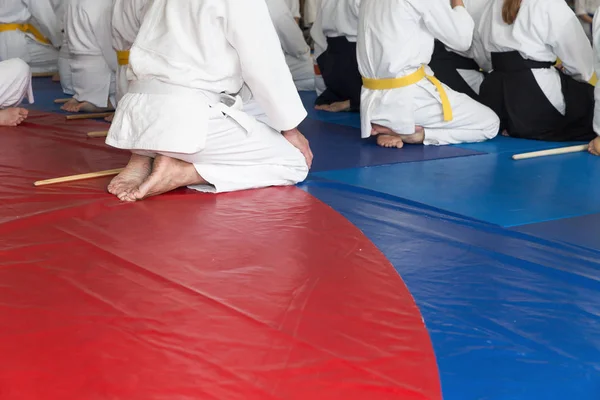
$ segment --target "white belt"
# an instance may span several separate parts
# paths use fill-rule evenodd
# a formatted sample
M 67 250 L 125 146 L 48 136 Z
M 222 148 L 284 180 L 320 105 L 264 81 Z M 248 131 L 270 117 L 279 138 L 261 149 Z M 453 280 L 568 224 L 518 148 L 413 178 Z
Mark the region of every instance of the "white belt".
M 234 120 L 250 135 L 256 125 L 256 119 L 242 111 L 243 102 L 240 96 L 235 96 L 224 93 L 216 93 L 205 90 L 181 86 L 163 82 L 158 80 L 138 80 L 130 83 L 128 90 L 129 93 L 166 95 L 199 95 L 205 98 L 207 105 L 211 108 Z

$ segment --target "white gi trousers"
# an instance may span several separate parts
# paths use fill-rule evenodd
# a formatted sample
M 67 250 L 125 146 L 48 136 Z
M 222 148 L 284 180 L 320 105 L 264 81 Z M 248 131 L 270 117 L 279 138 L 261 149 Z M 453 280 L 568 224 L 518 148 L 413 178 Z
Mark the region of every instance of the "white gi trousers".
M 479 142 L 494 138 L 498 134 L 500 122 L 496 114 L 489 108 L 475 101 L 465 94 L 456 92 L 444 85 L 447 94 L 452 108 L 453 120 L 448 122 L 444 121 L 441 101 L 434 84 L 425 79 L 418 83 L 405 88 L 382 91 L 375 91 L 363 89 L 361 104 L 361 118 L 367 118 L 363 125 L 367 122 L 378 124 L 387 127 L 400 134 L 413 134 L 416 126 L 423 126 L 425 133 L 424 145 L 442 145 Z M 363 137 L 368 137 L 367 132 L 363 126 Z
M 70 56 L 68 43 L 65 35 L 64 34 L 63 43 L 59 53 L 58 64 L 58 70 L 60 77 L 60 81 L 62 88 L 64 94 L 70 95 L 74 95 L 73 82 L 71 69 L 70 62 Z
M 30 66 L 33 73 L 48 73 L 57 71 L 58 50 L 51 45 L 47 45 L 39 42 L 33 38 L 21 31 L 7 31 L 5 32 L 0 32 L 0 60 L 8 60 L 14 58 L 19 58 L 26 62 Z
M 20 59 L 16 58 L 0 62 L 0 109 L 19 105 L 27 96 L 29 103 L 33 103 L 33 95 L 31 81 L 31 70 L 28 64 Z
M 285 55 L 286 61 L 292 75 L 296 87 L 298 91 L 311 91 L 315 90 L 314 64 L 311 56 L 307 56 L 306 58 L 297 58 L 289 55 Z
M 199 119 L 198 136 L 205 135 L 204 139 L 197 138 L 189 142 L 190 147 L 204 142 L 201 150 L 191 153 L 185 153 L 152 149 L 144 150 L 144 144 L 134 146 L 133 153 L 154 157 L 159 154 L 193 164 L 201 177 L 211 185 L 196 185 L 189 188 L 204 192 L 219 193 L 274 186 L 294 185 L 306 179 L 308 172 L 306 161 L 301 152 L 285 139 L 283 135 L 267 125 L 267 118 L 256 101 L 249 98 L 238 111 L 244 114 L 243 124 L 252 126 L 251 133 L 233 118 L 224 115 L 225 112 L 212 107 L 208 108 L 208 119 L 206 124 Z M 185 109 L 187 102 L 181 95 L 138 93 L 134 84 L 120 102 L 111 127 L 117 130 L 127 129 L 135 121 L 136 129 L 144 130 L 143 123 L 153 124 L 153 119 L 149 114 L 154 109 L 153 104 L 165 104 L 162 112 L 166 113 L 171 104 L 181 104 L 180 111 L 184 113 L 193 112 Z M 110 132 L 106 144 L 120 148 L 131 148 L 132 139 L 128 138 L 122 143 L 112 139 Z M 156 140 L 144 138 L 142 143 L 160 146 Z M 206 93 L 207 97 L 214 101 L 214 94 Z M 173 121 L 171 125 L 176 130 L 177 121 Z M 177 146 L 187 146 L 181 142 Z M 121 110 L 132 110 L 125 113 Z

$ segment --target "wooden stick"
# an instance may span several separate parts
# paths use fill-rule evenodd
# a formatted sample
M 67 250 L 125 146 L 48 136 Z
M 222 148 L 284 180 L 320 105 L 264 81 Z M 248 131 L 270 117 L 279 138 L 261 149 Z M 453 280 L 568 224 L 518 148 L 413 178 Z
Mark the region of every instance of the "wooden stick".
M 40 72 L 36 73 L 32 73 L 32 77 L 52 77 L 57 73 L 55 72 Z
M 54 102 L 56 104 L 64 104 L 71 100 L 71 98 L 65 98 L 63 99 L 55 99 Z
M 513 160 L 519 160 L 549 156 L 554 155 L 558 155 L 579 152 L 587 151 L 589 144 L 579 145 L 554 149 L 533 152 L 513 155 Z
M 66 115 L 66 119 L 69 120 L 74 120 L 91 119 L 95 119 L 104 118 L 110 116 L 114 114 L 114 112 L 105 112 L 101 113 L 79 114 Z
M 84 174 L 63 177 L 45 180 L 35 182 L 34 185 L 35 187 L 61 183 L 77 181 L 109 176 L 117 175 L 125 169 L 120 167 L 119 169 L 107 170 Z
M 87 136 L 90 138 L 100 138 L 107 137 L 108 133 L 108 131 L 97 131 L 95 132 L 91 132 L 87 133 Z

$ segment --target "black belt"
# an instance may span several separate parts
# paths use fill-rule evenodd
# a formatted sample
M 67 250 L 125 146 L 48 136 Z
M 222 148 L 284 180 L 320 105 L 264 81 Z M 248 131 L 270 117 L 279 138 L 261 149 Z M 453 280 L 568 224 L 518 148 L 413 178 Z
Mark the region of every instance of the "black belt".
M 494 71 L 505 72 L 516 72 L 526 70 L 551 68 L 556 62 L 543 62 L 525 59 L 521 55 L 518 51 L 512 51 L 510 52 L 495 52 L 491 53 L 492 63 Z

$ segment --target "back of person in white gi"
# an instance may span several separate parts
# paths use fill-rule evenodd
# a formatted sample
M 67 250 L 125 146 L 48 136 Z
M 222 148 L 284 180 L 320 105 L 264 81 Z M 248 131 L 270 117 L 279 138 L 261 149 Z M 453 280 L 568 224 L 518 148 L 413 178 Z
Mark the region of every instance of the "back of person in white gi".
M 63 93 L 73 96 L 75 93 L 73 89 L 72 76 L 70 66 L 70 59 L 69 48 L 65 31 L 65 17 L 68 6 L 67 3 L 72 0 L 52 0 L 53 7 L 61 29 L 62 44 L 60 48 L 58 60 L 58 72 L 60 77 L 60 81 Z
M 295 23 L 294 18 L 283 0 L 266 0 L 267 5 L 274 25 L 282 46 L 286 61 L 298 90 L 303 91 L 311 91 L 315 89 L 314 65 L 310 48 L 306 42 L 299 26 Z
M 474 23 L 460 0 L 453 0 L 451 7 L 447 0 L 362 0 L 358 39 L 358 59 L 360 70 L 364 78 L 361 103 L 362 138 L 376 135 L 379 146 L 401 148 L 404 143 L 438 145 L 485 141 L 498 135 L 499 118 L 488 108 L 476 102 L 466 95 L 454 91 L 431 78 L 432 72 L 427 65 L 431 59 L 435 38 L 458 51 L 466 51 L 471 47 Z
M 318 96 L 325 92 L 326 88 L 325 82 L 320 70 L 317 59 L 327 50 L 327 39 L 323 32 L 322 23 L 322 17 L 319 15 L 322 13 L 321 4 L 321 0 L 313 0 L 317 9 L 315 16 L 315 20 L 310 30 L 311 38 L 313 42 L 314 51 L 313 56 L 315 79 L 315 89 Z
M 593 50 L 576 16 L 564 0 L 492 0 L 486 5 L 477 28 L 485 54 L 490 58 L 493 70 L 485 79 L 481 87 L 480 96 L 482 102 L 490 107 L 500 116 L 502 129 L 505 134 L 513 137 L 549 141 L 566 141 L 589 140 L 593 139 L 593 87 L 587 83 L 593 77 Z M 562 62 L 562 72 L 554 67 L 558 57 Z
M 359 11 L 361 0 L 320 0 L 320 8 L 314 25 L 310 31 L 315 41 L 315 47 L 321 47 L 317 56 L 318 66 L 326 87 L 325 91 L 319 95 L 315 103 L 316 109 L 330 112 L 359 111 L 360 106 L 361 77 L 358 69 L 356 49 L 359 15 Z
M 16 58 L 0 62 L 0 126 L 17 126 L 27 118 L 28 112 L 25 108 L 14 107 L 18 105 L 26 98 L 28 98 L 29 103 L 33 103 L 33 95 L 31 81 L 31 70 L 28 64 L 20 59 Z
M 62 42 L 59 22 L 54 11 L 50 0 L 0 0 L 0 60 L 7 60 L 13 58 L 20 58 L 29 64 L 33 73 L 45 73 L 57 71 L 58 49 Z
M 116 88 L 116 104 L 127 93 L 129 84 L 127 76 L 127 71 L 129 64 L 129 51 L 137 36 L 147 9 L 151 0 L 113 0 L 112 23 L 112 45 L 117 54 L 118 68 L 116 74 L 117 85 Z
M 592 26 L 594 14 L 597 8 L 600 7 L 600 0 L 574 0 L 575 12 L 579 18 L 581 22 L 585 32 L 589 39 L 592 40 Z
M 489 72 L 491 68 L 491 63 L 488 63 L 483 51 L 477 30 L 475 30 L 471 47 L 466 51 L 460 51 L 447 46 L 438 40 L 436 40 L 432 59 L 429 65 L 438 79 L 449 87 L 454 90 L 468 95 L 475 100 L 479 102 L 479 95 L 480 87 L 484 79 L 484 73 L 481 71 Z M 485 6 L 490 0 L 463 0 L 466 8 L 477 26 L 483 12 Z M 483 65 L 478 64 L 483 61 Z
M 74 94 L 73 99 L 63 105 L 62 109 L 69 112 L 100 112 L 113 109 L 115 105 L 117 57 L 112 45 L 112 30 L 111 26 L 112 14 L 112 0 L 70 0 L 68 6 L 65 19 L 66 28 L 65 32 L 68 42 Z
M 593 125 L 594 131 L 597 136 L 595 139 L 590 142 L 589 148 L 589 152 L 597 156 L 600 155 L 600 84 L 597 84 L 594 90 L 595 105 Z M 594 54 L 594 67 L 596 75 L 600 77 L 600 8 L 598 8 L 595 13 L 593 20 L 593 32 Z
M 300 6 L 300 0 L 283 0 L 290 11 L 291 12 L 296 23 L 299 23 L 300 20 L 302 16 L 301 17 Z
M 147 12 L 130 54 L 130 90 L 119 103 L 106 143 L 112 146 L 133 151 L 127 168 L 110 183 L 108 190 L 124 201 L 135 201 L 185 186 L 198 190 L 218 193 L 270 186 L 291 185 L 306 179 L 312 156 L 308 142 L 296 128 L 307 115 L 288 69 L 264 0 L 154 0 Z M 268 126 L 247 112 L 239 92 L 247 87 L 266 115 Z

